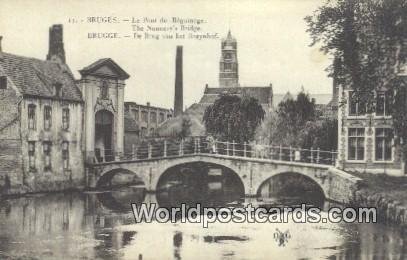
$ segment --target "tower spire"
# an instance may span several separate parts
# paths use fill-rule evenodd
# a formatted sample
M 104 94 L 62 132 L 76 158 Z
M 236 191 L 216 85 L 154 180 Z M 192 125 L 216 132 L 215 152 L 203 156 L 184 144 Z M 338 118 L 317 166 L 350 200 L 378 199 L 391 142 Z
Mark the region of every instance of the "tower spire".
M 229 30 L 226 38 L 222 39 L 221 48 L 221 54 L 219 70 L 219 87 L 239 87 L 238 76 L 238 71 L 237 48 L 237 43 L 236 39 L 232 35 L 230 29 Z

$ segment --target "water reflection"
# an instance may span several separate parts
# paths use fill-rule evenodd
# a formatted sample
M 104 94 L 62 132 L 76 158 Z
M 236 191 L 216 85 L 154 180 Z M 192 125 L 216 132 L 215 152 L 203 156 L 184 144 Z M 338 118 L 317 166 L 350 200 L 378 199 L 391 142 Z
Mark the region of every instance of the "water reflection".
M 204 230 L 200 223 L 135 224 L 130 208 L 130 202 L 140 202 L 157 203 L 157 197 L 153 194 L 146 194 L 144 190 L 137 187 L 129 187 L 102 193 L 66 193 L 30 196 L 0 201 L 0 259 L 150 259 L 339 259 L 407 259 L 406 237 L 395 227 L 390 227 L 377 224 L 299 224 L 289 223 L 283 224 L 215 223 Z M 291 237 L 284 247 L 279 246 L 273 236 L 277 228 L 283 232 L 289 230 Z M 245 199 L 245 203 L 257 202 L 257 199 Z
M 179 207 L 182 202 L 193 207 L 198 203 L 204 206 L 220 206 L 230 202 L 241 200 L 244 196 L 244 186 L 239 176 L 230 169 L 223 166 L 209 163 L 193 162 L 175 166 L 165 171 L 159 181 L 157 187 L 157 200 L 161 207 Z

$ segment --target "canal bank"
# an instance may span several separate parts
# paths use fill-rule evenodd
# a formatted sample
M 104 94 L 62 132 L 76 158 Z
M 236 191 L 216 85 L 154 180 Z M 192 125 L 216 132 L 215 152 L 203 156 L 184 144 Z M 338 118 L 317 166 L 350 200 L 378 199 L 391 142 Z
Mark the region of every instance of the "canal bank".
M 407 177 L 396 177 L 380 174 L 375 175 L 366 173 L 352 172 L 351 174 L 363 179 L 359 190 L 355 191 L 353 200 L 351 201 L 350 205 L 356 207 L 375 207 L 377 210 L 377 216 L 379 221 L 388 224 L 393 224 L 405 227 L 407 227 L 407 195 L 406 191 L 407 185 Z

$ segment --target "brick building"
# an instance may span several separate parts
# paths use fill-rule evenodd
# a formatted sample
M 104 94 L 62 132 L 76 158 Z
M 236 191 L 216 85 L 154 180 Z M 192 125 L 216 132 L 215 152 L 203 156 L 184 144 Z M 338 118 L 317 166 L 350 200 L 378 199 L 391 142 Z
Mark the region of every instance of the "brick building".
M 59 190 L 63 189 L 84 186 L 84 166 L 82 152 L 82 137 L 83 105 L 82 94 L 76 85 L 72 72 L 65 63 L 65 56 L 62 38 L 62 25 L 56 25 L 50 28 L 50 41 L 49 52 L 46 60 L 41 60 L 0 52 L 0 187 L 1 193 Z
M 226 37 L 221 40 L 221 49 L 219 67 L 219 86 L 215 86 L 213 87 L 206 85 L 203 96 L 198 104 L 202 106 L 208 106 L 214 103 L 216 99 L 218 99 L 221 94 L 228 94 L 242 96 L 247 96 L 256 98 L 262 106 L 265 111 L 269 111 L 272 107 L 273 95 L 272 83 L 267 86 L 240 86 L 238 68 L 239 68 L 237 52 L 237 42 L 236 40 L 229 31 Z
M 376 103 L 374 113 L 366 113 L 366 105 L 359 103 L 352 94 L 352 90 L 347 87 L 339 86 L 338 91 L 339 105 L 337 106 L 338 110 L 338 166 L 349 171 L 356 171 L 374 173 L 383 173 L 393 175 L 404 175 L 405 171 L 400 147 L 394 141 L 394 137 L 393 120 L 391 116 L 393 93 L 389 90 L 384 88 L 375 92 Z M 407 74 L 400 74 L 402 81 L 407 87 Z
M 62 190 L 72 188 L 82 189 L 85 185 L 85 161 L 106 161 L 122 155 L 124 150 L 124 94 L 125 80 L 130 76 L 110 58 L 101 59 L 80 70 L 81 79 L 76 81 L 66 61 L 64 47 L 62 25 L 54 25 L 50 28 L 49 49 L 46 60 L 43 60 L 11 54 L 2 51 L 0 43 L 0 194 L 6 194 Z
M 125 131 L 125 136 L 124 140 L 125 146 L 125 151 L 131 151 L 132 144 L 138 143 L 143 139 L 147 137 L 152 137 L 156 136 L 157 130 L 159 126 L 167 120 L 172 118 L 174 113 L 172 109 L 169 109 L 153 106 L 152 107 L 148 101 L 146 105 L 142 105 L 134 102 L 124 102 L 125 114 L 125 119 L 124 123 Z

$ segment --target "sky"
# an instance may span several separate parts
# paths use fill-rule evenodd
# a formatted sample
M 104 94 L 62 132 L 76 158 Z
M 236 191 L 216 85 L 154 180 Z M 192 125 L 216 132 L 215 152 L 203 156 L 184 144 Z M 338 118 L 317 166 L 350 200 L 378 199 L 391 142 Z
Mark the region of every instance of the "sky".
M 331 93 L 332 80 L 328 77 L 325 68 L 332 62 L 331 58 L 321 53 L 317 47 L 310 47 L 311 40 L 306 30 L 305 16 L 312 14 L 317 7 L 323 4 L 323 0 L 268 0 L 248 1 L 220 0 L 215 1 L 159 0 L 97 0 L 93 1 L 75 0 L 56 1 L 52 0 L 0 0 L 0 33 L 3 37 L 2 48 L 4 52 L 44 59 L 48 51 L 48 29 L 53 24 L 64 24 L 64 44 L 67 63 L 77 79 L 81 77 L 77 71 L 101 58 L 111 58 L 123 68 L 131 77 L 127 80 L 125 90 L 125 100 L 145 104 L 148 100 L 152 105 L 172 108 L 174 93 L 175 53 L 177 45 L 183 45 L 184 105 L 188 106 L 200 100 L 206 84 L 213 87 L 218 86 L 218 77 L 221 39 L 198 40 L 194 39 L 143 39 L 139 40 L 131 38 L 105 39 L 88 39 L 88 32 L 118 32 L 121 36 L 132 35 L 131 21 L 122 21 L 126 19 L 161 18 L 171 19 L 172 17 L 204 19 L 203 32 L 216 33 L 221 37 L 225 37 L 229 29 L 238 42 L 239 80 L 241 86 L 266 86 L 273 84 L 274 93 L 299 92 L 302 86 L 310 93 Z M 88 17 L 116 17 L 121 23 L 86 23 Z M 71 23 L 72 19 L 85 22 Z

